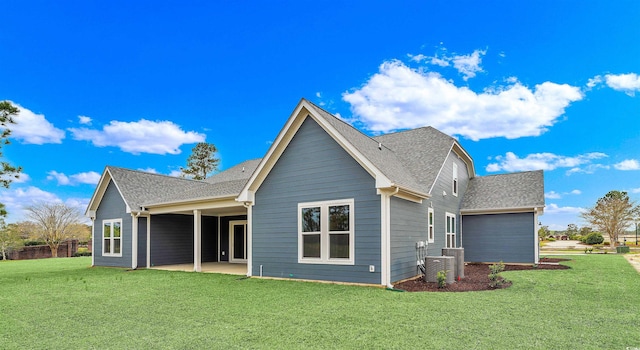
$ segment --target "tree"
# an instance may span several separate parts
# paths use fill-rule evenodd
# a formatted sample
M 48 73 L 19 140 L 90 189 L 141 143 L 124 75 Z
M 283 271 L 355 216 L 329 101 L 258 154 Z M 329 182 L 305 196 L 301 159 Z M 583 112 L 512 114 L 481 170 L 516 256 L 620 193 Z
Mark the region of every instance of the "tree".
M 192 153 L 187 160 L 187 168 L 180 168 L 182 174 L 190 177 L 196 180 L 202 180 L 206 179 L 208 174 L 212 173 L 218 169 L 219 159 L 214 156 L 216 156 L 217 148 L 212 144 L 202 142 L 197 144 L 192 150 Z
M 11 104 L 9 101 L 0 101 L 0 128 L 2 131 L 0 134 L 0 158 L 2 157 L 2 153 L 1 149 L 3 145 L 10 143 L 8 138 L 12 132 L 7 125 L 16 123 L 12 118 L 19 113 L 19 109 Z M 15 167 L 7 162 L 1 161 L 0 164 L 0 184 L 2 187 L 9 188 L 10 183 L 15 179 L 19 178 L 19 174 L 22 170 L 21 167 Z M 4 204 L 0 203 L 0 217 L 5 217 L 7 214 Z
M 49 204 L 51 203 L 41 203 L 27 208 L 28 216 L 37 226 L 38 237 L 43 240 L 50 248 L 52 253 L 52 257 L 57 257 L 57 253 L 59 245 L 75 235 L 80 223 L 80 219 L 81 215 L 77 209 L 61 203 Z
M 603 197 L 597 200 L 596 205 L 581 214 L 582 217 L 599 231 L 608 234 L 612 248 L 618 240 L 619 235 L 624 234 L 625 230 L 633 223 L 635 218 L 640 214 L 640 206 L 636 206 L 635 202 L 631 201 L 627 192 L 614 190 L 609 192 Z
M 23 245 L 23 241 L 20 236 L 20 232 L 13 227 L 5 224 L 4 220 L 0 218 L 0 252 L 2 259 L 0 260 L 7 260 L 7 254 L 12 250 L 20 247 Z
M 544 239 L 549 236 L 551 235 L 551 231 L 550 231 L 548 226 L 541 226 L 538 231 L 538 234 L 539 238 Z

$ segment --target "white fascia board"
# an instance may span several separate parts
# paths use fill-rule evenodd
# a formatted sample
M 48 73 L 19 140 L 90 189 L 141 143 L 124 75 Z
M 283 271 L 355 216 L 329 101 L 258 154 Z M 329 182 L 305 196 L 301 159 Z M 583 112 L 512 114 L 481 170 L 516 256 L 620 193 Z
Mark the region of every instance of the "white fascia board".
M 250 191 L 254 193 L 264 180 L 271 169 L 297 131 L 300 126 L 306 115 L 302 109 L 306 109 L 302 99 L 294 110 L 265 155 L 260 162 L 258 166 L 251 176 L 236 199 L 241 202 L 249 202 L 253 195 Z
M 518 213 L 522 213 L 531 212 L 538 213 L 543 208 L 537 207 L 513 207 L 511 208 L 493 208 L 473 209 L 469 209 L 461 210 L 460 213 L 462 215 L 474 215 L 495 214 Z
M 148 213 L 152 215 L 171 213 L 189 211 L 197 210 L 214 209 L 232 208 L 236 207 L 240 208 L 243 204 L 236 202 L 234 197 L 228 197 L 225 199 L 195 201 L 179 203 L 172 203 L 164 205 L 146 206 Z
M 112 181 L 116 187 L 120 196 L 125 204 L 126 208 L 125 213 L 131 213 L 131 208 L 130 208 L 117 183 L 114 179 L 111 173 L 107 167 L 103 173 L 94 193 L 85 212 L 85 216 L 90 217 L 91 213 L 94 215 L 105 193 L 107 188 L 110 181 Z
M 454 145 L 452 146 L 452 150 L 466 163 L 469 170 L 469 178 L 472 178 L 476 176 L 475 172 L 475 168 L 473 160 L 471 157 L 461 145 L 456 141 L 454 141 Z
M 309 116 L 315 121 L 348 153 L 371 175 L 373 176 L 376 182 L 376 188 L 387 188 L 393 186 L 392 182 L 362 154 L 341 134 L 321 117 L 316 115 L 314 107 L 310 106 L 306 100 L 302 99 L 289 118 L 287 122 L 266 154 L 237 198 L 238 202 L 252 202 L 253 196 L 249 191 L 255 192 L 264 180 L 300 127 L 305 119 Z
M 356 161 L 376 180 L 376 188 L 383 188 L 394 187 L 393 183 L 366 157 L 353 146 L 348 140 L 323 118 L 315 115 L 311 107 L 309 110 L 309 115 Z

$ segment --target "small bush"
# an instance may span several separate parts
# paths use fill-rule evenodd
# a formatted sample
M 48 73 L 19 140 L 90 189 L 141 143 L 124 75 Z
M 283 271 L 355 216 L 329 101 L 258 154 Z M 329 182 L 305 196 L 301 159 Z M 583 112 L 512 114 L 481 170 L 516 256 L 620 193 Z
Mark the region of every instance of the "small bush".
M 447 275 L 446 271 L 442 270 L 437 273 L 437 280 L 438 288 L 442 288 L 446 287 L 446 279 Z
M 604 242 L 604 238 L 601 234 L 597 232 L 593 232 L 586 236 L 584 243 L 591 245 L 596 244 L 601 244 Z
M 46 245 L 46 242 L 42 241 L 26 241 L 25 243 L 24 241 L 24 246 L 33 246 L 42 245 Z
M 499 274 L 503 271 L 504 271 L 505 267 L 504 263 L 501 261 L 497 264 L 493 264 L 489 266 L 491 272 L 488 276 L 490 281 L 489 286 L 492 288 L 498 288 L 504 284 L 508 282 L 508 281 L 502 278 Z
M 547 237 L 547 241 L 552 242 L 553 242 L 557 240 L 553 237 Z

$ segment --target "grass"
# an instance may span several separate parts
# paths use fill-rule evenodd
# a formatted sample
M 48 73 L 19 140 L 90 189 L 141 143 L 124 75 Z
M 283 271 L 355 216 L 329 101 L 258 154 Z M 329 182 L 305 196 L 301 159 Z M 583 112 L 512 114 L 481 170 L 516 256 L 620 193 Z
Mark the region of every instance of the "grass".
M 462 293 L 399 293 L 376 288 L 274 280 L 240 279 L 236 276 L 150 270 L 127 271 L 113 268 L 89 268 L 90 258 L 66 258 L 24 261 L 0 261 L 0 349 L 97 348 L 101 349 L 214 348 L 236 349 L 245 348 L 399 348 L 473 348 L 486 349 L 541 348 L 613 348 L 640 347 L 638 306 L 640 302 L 640 276 L 621 255 L 572 255 L 571 270 L 541 270 L 505 272 L 501 274 L 515 283 L 506 290 Z

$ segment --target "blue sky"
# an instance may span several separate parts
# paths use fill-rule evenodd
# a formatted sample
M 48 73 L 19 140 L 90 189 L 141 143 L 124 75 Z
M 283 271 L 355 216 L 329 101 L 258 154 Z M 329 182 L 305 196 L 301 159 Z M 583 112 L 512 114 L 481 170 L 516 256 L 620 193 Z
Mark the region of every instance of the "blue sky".
M 541 223 L 560 230 L 572 223 L 583 225 L 578 213 L 612 189 L 628 191 L 635 200 L 640 199 L 640 1 L 595 2 L 591 1 L 445 2 L 441 1 L 389 2 L 276 1 L 264 2 L 210 1 L 4 1 L 0 28 L 0 100 L 9 100 L 21 108 L 10 145 L 3 147 L 4 159 L 24 167 L 24 175 L 8 189 L 0 189 L 0 200 L 10 211 L 8 222 L 24 220 L 24 207 L 38 201 L 60 201 L 84 209 L 106 164 L 173 175 L 184 164 L 195 142 L 206 141 L 218 146 L 222 170 L 247 159 L 262 157 L 301 97 L 307 98 L 372 135 L 429 124 L 458 138 L 474 159 L 478 176 L 544 168 L 547 207 Z

